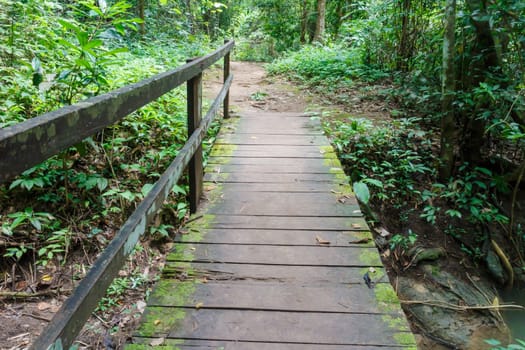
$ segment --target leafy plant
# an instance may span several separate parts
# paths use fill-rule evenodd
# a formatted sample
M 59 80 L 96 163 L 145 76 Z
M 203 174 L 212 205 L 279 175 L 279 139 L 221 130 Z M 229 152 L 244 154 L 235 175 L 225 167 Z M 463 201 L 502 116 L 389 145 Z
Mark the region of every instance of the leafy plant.
M 417 234 L 416 234 L 409 229 L 406 235 L 400 234 L 396 234 L 391 237 L 389 241 L 390 249 L 393 250 L 399 248 L 403 250 L 407 250 L 409 248 L 414 245 L 417 240 Z

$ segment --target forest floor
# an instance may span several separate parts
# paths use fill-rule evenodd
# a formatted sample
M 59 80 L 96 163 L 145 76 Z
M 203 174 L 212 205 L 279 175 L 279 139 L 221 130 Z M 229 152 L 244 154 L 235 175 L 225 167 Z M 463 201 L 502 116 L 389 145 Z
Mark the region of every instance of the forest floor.
M 234 80 L 230 93 L 230 104 L 232 112 L 241 111 L 303 112 L 307 111 L 318 112 L 330 116 L 348 115 L 350 109 L 353 116 L 371 119 L 376 122 L 384 122 L 389 120 L 391 107 L 386 101 L 376 98 L 367 98 L 362 91 L 347 91 L 348 96 L 355 96 L 348 100 L 344 107 L 318 97 L 315 93 L 300 89 L 279 77 L 268 77 L 262 64 L 243 62 L 232 62 L 232 69 Z M 136 326 L 145 305 L 145 297 L 154 284 L 155 277 L 163 267 L 164 254 L 170 250 L 172 243 L 147 241 L 142 243 L 142 248 L 121 272 L 121 276 L 127 276 L 133 271 L 141 271 L 145 283 L 133 290 L 127 290 L 113 307 L 95 312 L 79 336 L 80 349 L 119 349 L 129 338 L 132 331 Z M 12 298 L 0 297 L 0 324 L 9 325 L 0 328 L 0 349 L 25 349 L 43 329 L 56 312 L 69 293 L 61 292 L 42 296 L 38 298 Z M 80 253 L 77 259 L 69 259 L 69 265 L 57 267 L 51 266 L 40 272 L 38 281 L 21 279 L 16 282 L 21 286 L 0 286 L 0 290 L 24 290 L 23 284 L 30 285 L 50 283 L 59 284 L 62 291 L 71 290 L 78 282 L 72 277 L 80 270 L 94 261 L 96 257 Z M 204 76 L 204 97 L 213 98 L 222 86 L 222 73 L 218 68 Z M 459 249 L 450 249 L 454 246 L 449 237 L 430 235 L 436 244 L 440 242 L 453 254 L 459 254 L 448 263 L 450 268 L 462 258 Z M 427 338 L 419 337 L 419 349 L 441 349 Z M 53 276 L 52 281 L 46 282 L 45 276 Z M 374 94 L 373 88 L 368 94 Z M 383 88 L 377 85 L 376 89 Z

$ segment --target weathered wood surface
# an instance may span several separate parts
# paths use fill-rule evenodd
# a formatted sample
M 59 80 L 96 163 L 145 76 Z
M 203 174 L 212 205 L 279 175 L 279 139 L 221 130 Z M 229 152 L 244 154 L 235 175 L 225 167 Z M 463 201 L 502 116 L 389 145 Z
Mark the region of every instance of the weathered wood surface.
M 151 297 L 141 325 L 127 349 L 144 349 L 156 344 L 179 349 L 345 349 L 414 348 L 414 342 L 394 292 L 387 278 L 365 222 L 339 163 L 322 132 L 317 118 L 300 114 L 282 114 L 260 113 L 231 118 L 223 128 L 206 169 L 204 189 L 207 202 L 183 231 L 168 257 L 162 278 Z M 368 288 L 362 278 L 373 266 L 377 272 L 371 274 L 374 288 Z

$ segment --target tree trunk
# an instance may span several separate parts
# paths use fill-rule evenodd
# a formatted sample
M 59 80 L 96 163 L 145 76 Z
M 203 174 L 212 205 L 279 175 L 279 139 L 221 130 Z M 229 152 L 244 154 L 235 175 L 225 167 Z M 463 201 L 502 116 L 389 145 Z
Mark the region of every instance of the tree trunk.
M 490 24 L 486 11 L 486 1 L 482 0 L 467 0 L 466 3 L 471 14 L 470 19 L 476 30 L 476 37 L 472 52 L 470 52 L 471 60 L 469 70 L 469 82 L 465 84 L 468 90 L 474 89 L 487 80 L 487 76 L 490 72 L 494 73 L 500 65 L 497 53 L 494 39 L 492 35 Z M 486 140 L 485 135 L 486 121 L 481 118 L 477 115 L 477 110 L 485 109 L 491 101 L 477 101 L 476 110 L 470 112 L 470 115 L 464 117 L 466 121 L 464 131 L 466 138 L 463 142 L 461 152 L 464 160 L 474 166 L 480 163 L 482 159 L 482 150 Z
M 399 44 L 397 52 L 396 63 L 396 68 L 403 72 L 408 72 L 408 61 L 412 54 L 412 50 L 409 37 L 411 9 L 411 0 L 403 0 L 401 4 L 401 31 L 399 40 Z
M 139 17 L 142 21 L 140 24 L 140 34 L 143 35 L 145 34 L 145 0 L 138 0 L 138 7 Z
M 301 24 L 301 28 L 300 41 L 303 44 L 307 43 L 306 42 L 306 37 L 308 26 L 308 1 L 303 1 L 302 4 Z
M 325 27 L 326 7 L 326 0 L 318 0 L 317 3 L 317 16 L 315 32 L 314 34 L 313 41 L 322 42 L 325 31 Z
M 456 0 L 447 0 L 445 12 L 445 30 L 443 44 L 443 68 L 442 91 L 442 108 L 441 131 L 440 169 L 439 174 L 442 181 L 447 180 L 452 174 L 455 158 L 454 150 L 457 143 L 455 115 L 453 104 L 455 97 L 455 69 L 454 65 L 455 41 L 455 24 Z
M 342 19 L 344 14 L 343 9 L 344 11 L 344 1 L 340 0 L 341 1 L 337 1 L 336 8 L 336 17 L 334 27 L 334 38 L 337 40 L 339 36 L 340 29 L 342 24 Z

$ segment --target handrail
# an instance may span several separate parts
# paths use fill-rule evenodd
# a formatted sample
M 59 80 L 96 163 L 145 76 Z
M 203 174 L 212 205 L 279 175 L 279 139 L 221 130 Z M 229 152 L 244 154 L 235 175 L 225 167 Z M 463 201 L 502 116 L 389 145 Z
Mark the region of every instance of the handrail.
M 29 349 L 47 349 L 58 340 L 65 349 L 69 348 L 124 263 L 148 225 L 162 206 L 174 185 L 180 178 L 185 168 L 190 164 L 190 194 L 191 210 L 195 211 L 202 189 L 202 142 L 222 103 L 224 107 L 224 117 L 228 117 L 228 93 L 234 76 L 230 75 L 229 63 L 230 53 L 234 46 L 234 41 L 227 41 L 221 48 L 209 55 L 195 59 L 176 69 L 116 90 L 0 130 L 0 184 L 39 163 L 101 130 L 185 82 L 188 84 L 188 140 L 170 165 L 136 209 L 127 220 L 68 299 L 64 303 L 51 321 Z M 201 75 L 203 71 L 224 56 L 224 86 L 212 104 L 204 119 L 200 121 L 201 105 Z
M 154 76 L 150 78 L 86 100 L 42 115 L 12 126 L 0 129 L 0 184 L 28 169 L 72 146 L 128 115 L 143 106 L 149 103 L 199 74 L 221 58 L 227 56 L 234 46 L 234 41 L 229 41 L 215 52 L 203 57 L 194 60 L 176 69 Z

